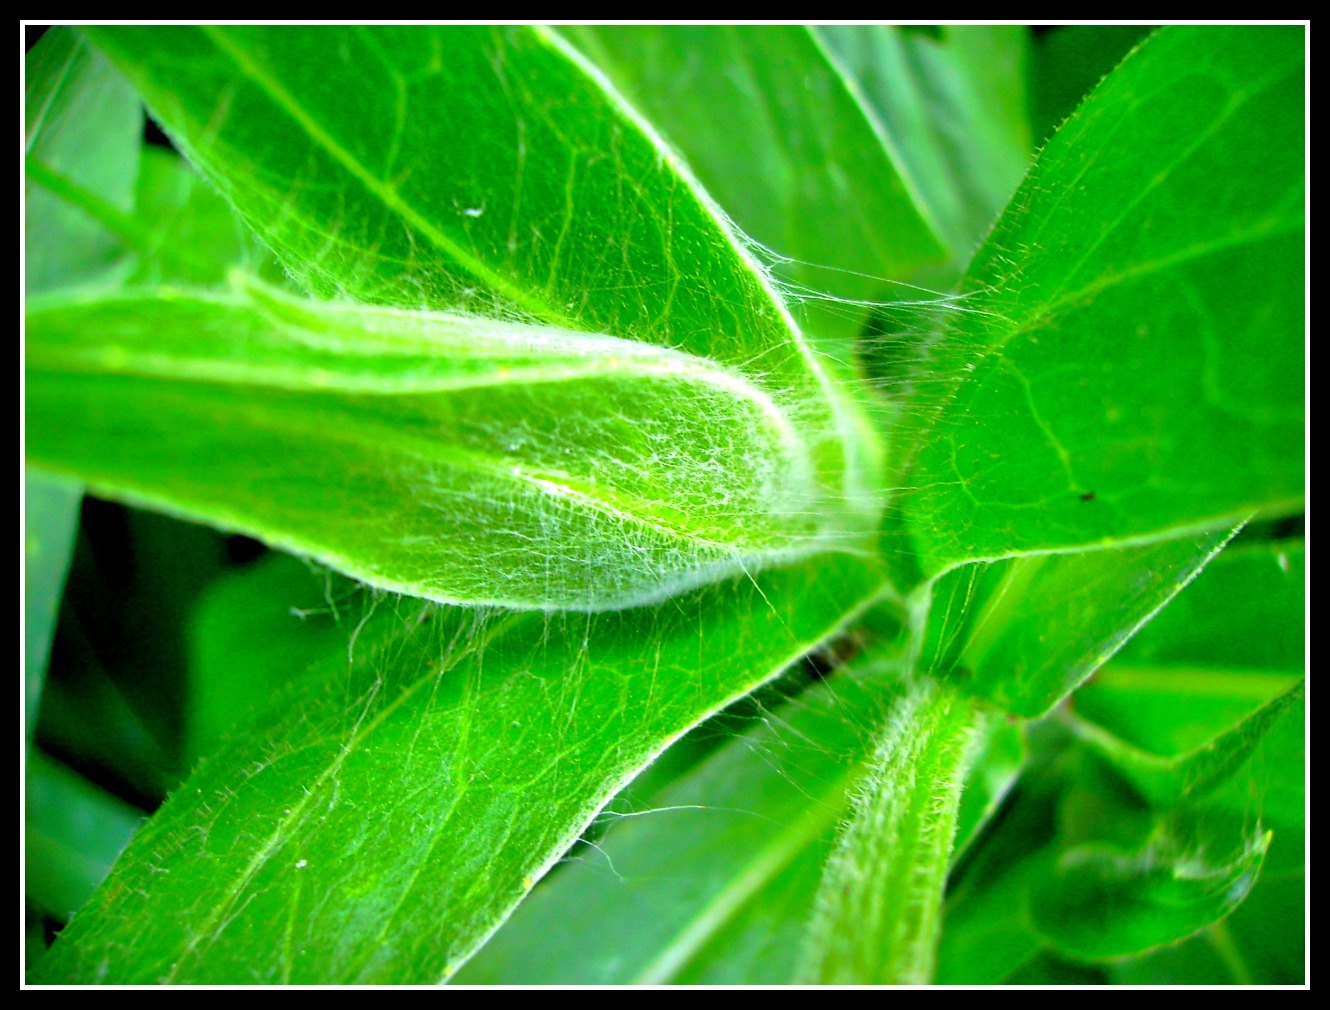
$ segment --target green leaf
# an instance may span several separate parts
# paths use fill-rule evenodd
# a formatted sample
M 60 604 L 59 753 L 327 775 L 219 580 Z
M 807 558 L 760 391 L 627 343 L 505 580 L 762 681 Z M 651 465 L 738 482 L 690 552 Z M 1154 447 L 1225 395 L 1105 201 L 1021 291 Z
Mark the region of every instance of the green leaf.
M 714 984 L 739 980 L 783 985 L 793 980 L 790 946 L 801 943 L 824 862 L 845 807 L 846 792 L 873 745 L 863 725 L 879 722 L 898 688 L 880 660 L 858 663 L 771 712 L 755 729 L 729 742 L 700 765 L 658 790 L 646 793 L 635 787 L 612 805 L 606 833 L 537 890 L 456 979 L 457 983 L 552 984 Z
M 1144 545 L 1057 555 L 1037 555 L 956 568 L 934 582 L 923 659 L 924 667 L 965 690 L 1025 717 L 1042 716 L 1080 685 L 1180 591 L 1222 547 L 1233 533 L 1226 531 Z
M 143 814 L 36 750 L 28 756 L 25 784 L 25 886 L 28 899 L 50 913 L 66 918 L 80 908 L 106 876 L 118 856 L 143 821 Z
M 349 632 L 341 613 L 343 606 L 356 599 L 358 587 L 348 580 L 311 570 L 311 565 L 288 555 L 274 554 L 212 583 L 193 612 L 189 630 L 190 718 L 186 727 L 185 753 L 190 765 L 215 750 L 228 733 L 239 733 L 261 714 L 272 688 L 309 665 L 311 656 L 325 656 L 344 646 Z
M 1109 960 L 1175 942 L 1229 915 L 1246 896 L 1254 883 L 1270 841 L 1269 833 L 1258 833 L 1245 838 L 1240 848 L 1226 850 L 1224 833 L 1211 822 L 1200 826 L 1163 825 L 1143 849 L 1127 852 L 1107 844 L 1085 844 L 1062 852 L 1052 873 L 1040 881 L 1032 908 L 1035 923 L 1048 943 L 1062 953 L 1082 960 Z
M 941 26 L 930 32 L 878 25 L 823 26 L 815 30 L 856 85 L 872 115 L 874 127 L 896 159 L 923 214 L 943 236 L 952 260 L 958 268 L 967 260 L 996 219 L 1028 169 L 1032 148 L 1029 123 L 1025 113 L 1026 31 L 1018 26 Z
M 1075 110 L 1085 96 L 1137 45 L 1156 27 L 1148 25 L 1071 25 L 1064 24 L 1036 36 L 1032 47 L 1031 114 L 1036 138 L 1042 145 Z
M 1189 797 L 1198 797 L 1231 777 L 1242 765 L 1273 726 L 1289 712 L 1300 712 L 1305 692 L 1305 681 L 1300 680 L 1226 731 L 1194 750 L 1186 753 L 1161 756 L 1133 747 L 1090 723 L 1076 721 L 1072 726 L 1093 746 L 1114 764 L 1150 802 L 1162 807 L 1172 806 Z M 1198 693 L 1196 684 L 1188 677 L 1183 684 L 1173 683 L 1167 699 L 1177 705 L 1179 688 L 1184 706 L 1189 695 Z M 1241 685 L 1250 689 L 1268 689 L 1268 684 Z M 1234 687 L 1221 680 L 1217 690 Z M 1107 690 L 1113 690 L 1115 678 L 1108 678 Z M 1212 683 L 1214 678 L 1207 676 L 1205 681 Z
M 825 431 L 824 464 L 838 472 L 852 412 L 805 344 L 763 274 L 669 149 L 573 49 L 546 29 L 458 27 L 260 28 L 232 27 L 96 28 L 89 31 L 135 83 L 189 157 L 306 286 L 320 294 L 413 308 L 462 308 L 668 346 L 741 368 L 760 356 L 762 385 L 808 398 L 809 428 Z M 864 494 L 858 474 L 837 472 L 851 494 Z M 347 80 L 357 81 L 355 101 L 347 101 Z
M 276 283 L 280 277 L 270 254 L 259 252 L 230 208 L 178 155 L 155 147 L 145 147 L 141 153 L 140 170 L 136 184 L 134 219 L 142 231 L 138 260 L 128 282 L 139 286 L 172 283 L 199 285 L 224 283 L 232 270 L 242 267 Z
M 806 945 L 803 975 L 822 983 L 922 984 L 931 981 L 941 920 L 941 902 L 953 844 L 964 769 L 969 760 L 977 714 L 972 702 L 939 685 L 923 680 L 910 686 L 890 712 L 863 780 L 857 785 L 852 814 L 827 863 Z
M 132 201 L 143 125 L 142 104 L 126 81 L 71 28 L 57 26 L 47 33 L 25 58 L 25 288 L 29 293 L 63 287 L 116 280 L 127 268 L 123 230 Z
M 1303 494 L 1304 29 L 1176 27 L 1155 34 L 1111 75 L 1049 144 L 996 230 L 971 266 L 966 285 L 975 295 L 929 363 L 943 383 L 964 374 L 911 475 L 913 528 L 929 573 L 966 561 L 1085 546 L 1138 543 L 1237 521 L 1254 510 L 1296 511 Z
M 726 743 L 700 764 L 653 790 L 638 782 L 609 808 L 606 829 L 538 889 L 454 980 L 474 984 L 789 984 L 797 967 L 791 956 L 804 942 L 826 858 L 830 853 L 849 789 L 874 749 L 872 726 L 880 725 L 899 690 L 899 660 L 879 643 L 832 676 L 779 706 L 763 698 L 756 727 Z M 958 837 L 971 836 L 1011 785 L 1020 755 L 1018 728 L 989 721 L 993 730 L 967 776 Z M 698 736 L 719 732 L 708 722 L 695 731 Z
M 910 185 L 881 125 L 854 79 L 837 63 L 820 29 L 796 26 L 632 26 L 569 27 L 562 31 L 590 57 L 683 154 L 698 177 L 744 231 L 779 255 L 795 260 L 784 273 L 806 285 L 849 299 L 880 296 L 887 280 L 911 278 L 922 266 L 940 263 L 946 256 L 922 201 Z
M 596 610 L 640 604 L 734 573 L 855 541 L 813 483 L 813 450 L 788 413 L 759 386 L 712 362 L 644 343 L 452 314 L 360 308 L 294 299 L 251 282 L 232 293 L 139 292 L 30 306 L 28 322 L 29 458 L 55 469 L 81 475 L 102 492 L 211 521 L 323 561 L 375 585 L 439 601 Z
M 1297 708 L 1302 695 L 1305 553 L 1301 541 L 1234 543 L 1076 697 L 1074 729 L 1118 767 L 1153 803 L 1167 805 L 1218 785 L 1236 770 L 1290 706 Z
M 833 557 L 699 590 L 654 610 L 592 615 L 493 614 L 390 599 L 374 605 L 354 636 L 349 665 L 344 653 L 291 680 L 254 732 L 236 740 L 202 765 L 143 829 L 104 886 L 34 972 L 31 981 L 436 982 L 452 974 L 500 923 L 625 782 L 691 725 L 768 678 L 846 622 L 879 591 L 880 576 L 849 558 Z
M 31 743 L 49 652 L 54 635 L 60 600 L 73 549 L 83 488 L 76 482 L 35 469 L 26 469 L 24 475 L 24 559 L 25 563 L 24 604 L 25 742 Z

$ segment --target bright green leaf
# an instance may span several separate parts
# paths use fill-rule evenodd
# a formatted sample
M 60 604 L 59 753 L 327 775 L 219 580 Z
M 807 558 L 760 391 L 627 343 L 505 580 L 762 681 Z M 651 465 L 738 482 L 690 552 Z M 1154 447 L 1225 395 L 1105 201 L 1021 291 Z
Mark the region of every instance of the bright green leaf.
M 1031 717 L 1045 714 L 1109 659 L 1135 631 L 1152 618 L 1220 550 L 1231 534 L 1227 531 L 1145 545 L 1058 555 L 1039 555 L 957 568 L 935 583 L 923 660 L 928 669 L 966 690 L 1018 714 Z
M 753 731 L 730 742 L 702 764 L 659 791 L 645 794 L 636 789 L 613 806 L 605 835 L 537 891 L 456 979 L 459 983 L 552 984 L 716 983 L 734 979 L 732 958 L 741 957 L 749 980 L 780 984 L 793 981 L 789 949 L 780 949 L 780 937 L 800 943 L 825 858 L 846 805 L 846 792 L 873 743 L 862 726 L 879 722 L 896 689 L 879 664 L 870 663 L 868 671 L 847 671 L 778 708 Z
M 1137 45 L 1153 30 L 1154 26 L 1137 24 L 1099 25 L 1070 25 L 1064 24 L 1036 36 L 1031 54 L 1031 116 L 1037 141 L 1041 144 L 1072 114 L 1085 96 Z
M 1084 844 L 1061 853 L 1052 873 L 1041 880 L 1032 904 L 1035 924 L 1049 944 L 1064 954 L 1083 960 L 1109 960 L 1175 942 L 1229 915 L 1246 896 L 1255 881 L 1270 841 L 1269 833 L 1250 836 L 1231 852 L 1223 847 L 1228 839 L 1210 822 L 1199 829 L 1177 831 L 1166 825 L 1138 851 L 1124 851 L 1105 844 Z
M 244 227 L 226 204 L 179 156 L 155 147 L 146 147 L 142 150 L 139 174 L 136 184 L 134 218 L 143 233 L 138 260 L 128 282 L 138 285 L 172 284 L 223 284 L 231 271 L 242 266 L 254 273 L 262 270 L 266 279 L 277 280 L 271 256 L 260 254 L 246 238 Z
M 461 966 L 632 774 L 693 724 L 765 680 L 849 620 L 879 590 L 879 576 L 850 559 L 834 557 L 700 590 L 656 609 L 596 615 L 490 614 L 399 600 L 382 601 L 353 636 L 351 664 L 343 653 L 290 682 L 255 730 L 206 761 L 144 828 L 104 886 L 30 978 L 48 981 L 440 981 Z
M 1077 730 L 1155 803 L 1169 804 L 1216 786 L 1234 772 L 1290 707 L 1300 709 L 1305 653 L 1303 644 L 1305 553 L 1300 540 L 1232 543 L 1195 581 L 1076 696 Z
M 810 405 L 809 425 L 829 430 L 823 453 L 836 467 L 848 412 L 759 269 L 665 144 L 570 46 L 545 29 L 458 27 L 267 28 L 263 27 L 102 27 L 88 30 L 139 88 L 186 153 L 305 285 L 318 293 L 406 307 L 465 309 L 659 344 L 739 367 L 761 357 L 761 382 L 771 390 L 821 391 L 822 409 Z M 355 79 L 354 101 L 341 82 Z
M 953 844 L 964 769 L 972 756 L 973 735 L 978 718 L 972 702 L 939 685 L 925 680 L 909 687 L 889 713 L 864 779 L 857 785 L 852 813 L 827 864 L 806 942 L 803 976 L 821 983 L 921 984 L 932 980 L 941 921 L 941 902 Z
M 1175 27 L 1157 33 L 1118 68 L 1049 144 L 997 229 L 971 266 L 967 286 L 976 294 L 926 367 L 941 369 L 940 382 L 964 374 L 911 476 L 913 527 L 929 570 L 935 572 L 967 560 L 1073 547 L 1138 542 L 1235 521 L 1256 509 L 1296 510 L 1303 494 L 1304 29 Z
M 1301 712 L 1300 701 L 1304 698 L 1305 682 L 1299 681 L 1228 730 L 1191 752 L 1162 756 L 1138 749 L 1089 723 L 1078 721 L 1073 724 L 1088 742 L 1107 757 L 1147 799 L 1160 806 L 1171 806 L 1187 798 L 1202 795 L 1234 774 L 1274 725 L 1290 711 Z M 1169 683 L 1168 701 L 1185 706 L 1190 695 L 1203 692 L 1188 678 L 1185 684 Z M 1114 690 L 1114 677 L 1107 680 L 1107 690 Z M 1267 688 L 1267 684 L 1251 684 L 1251 688 Z
M 553 984 L 565 983 L 788 984 L 795 977 L 791 951 L 800 948 L 850 785 L 873 750 L 871 726 L 880 725 L 898 689 L 896 662 L 881 659 L 879 646 L 823 683 L 763 715 L 759 726 L 714 753 L 706 762 L 656 791 L 634 788 L 614 804 L 606 832 L 536 892 L 455 979 L 460 983 Z M 957 842 L 972 835 L 1010 786 L 1021 756 L 1019 729 L 996 722 L 967 778 Z
M 142 293 L 31 305 L 28 322 L 29 458 L 81 476 L 100 490 L 213 522 L 317 558 L 375 585 L 440 601 L 596 610 L 642 604 L 719 577 L 838 545 L 854 550 L 851 529 L 824 525 L 840 513 L 816 486 L 812 445 L 787 408 L 740 375 L 703 359 L 643 343 L 460 315 L 361 308 L 293 299 L 253 283 L 230 294 Z

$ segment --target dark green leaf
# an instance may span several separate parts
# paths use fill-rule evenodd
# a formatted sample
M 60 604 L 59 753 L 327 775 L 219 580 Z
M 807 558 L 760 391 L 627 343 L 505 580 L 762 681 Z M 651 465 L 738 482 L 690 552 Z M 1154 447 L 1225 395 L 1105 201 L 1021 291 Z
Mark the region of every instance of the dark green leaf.
M 25 887 L 28 899 L 42 909 L 63 918 L 79 910 L 104 878 L 143 820 L 143 814 L 36 750 L 28 756 L 25 790 Z
M 24 611 L 25 741 L 30 744 L 41 695 L 43 680 L 55 627 L 59 604 L 74 544 L 83 487 L 76 482 L 35 469 L 27 469 L 24 475 L 25 562 Z

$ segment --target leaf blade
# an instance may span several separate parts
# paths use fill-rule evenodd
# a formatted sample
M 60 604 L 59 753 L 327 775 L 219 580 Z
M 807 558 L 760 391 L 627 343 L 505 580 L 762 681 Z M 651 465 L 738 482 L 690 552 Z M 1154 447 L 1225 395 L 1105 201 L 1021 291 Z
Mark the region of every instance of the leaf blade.
M 463 963 L 624 782 L 690 725 L 772 675 L 845 622 L 880 591 L 880 574 L 834 556 L 821 566 L 809 564 L 687 594 L 656 610 L 592 615 L 484 614 L 403 603 L 357 630 L 354 662 L 336 658 L 288 687 L 264 724 L 204 765 L 140 834 L 106 884 L 37 967 L 33 979 L 348 981 L 438 982 Z M 328 804 L 365 815 L 347 819 L 328 816 Z M 274 922 L 287 937 L 274 943 Z M 194 878 L 202 865 L 212 879 Z
M 969 558 L 1112 542 L 1239 519 L 1256 509 L 1294 510 L 1302 495 L 1303 170 L 1301 157 L 1303 50 L 1300 30 L 1170 28 L 1155 35 L 1110 76 L 1048 147 L 1005 220 L 971 266 L 969 285 L 981 294 L 942 354 L 961 381 L 936 438 L 921 451 L 914 477 L 915 531 L 932 572 Z

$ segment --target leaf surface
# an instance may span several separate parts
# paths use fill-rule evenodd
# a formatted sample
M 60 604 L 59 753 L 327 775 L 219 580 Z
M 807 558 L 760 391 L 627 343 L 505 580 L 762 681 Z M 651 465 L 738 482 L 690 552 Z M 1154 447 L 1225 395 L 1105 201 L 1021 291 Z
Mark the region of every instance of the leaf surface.
M 36 969 L 33 981 L 436 982 L 455 972 L 626 781 L 688 727 L 763 681 L 840 627 L 879 591 L 880 576 L 849 558 L 833 557 L 699 590 L 652 610 L 593 615 L 494 614 L 385 599 L 356 631 L 349 664 L 343 650 L 286 686 L 265 718 L 201 766 L 142 831 L 103 888 Z
M 231 293 L 148 292 L 35 305 L 29 311 L 29 458 L 83 477 L 101 490 L 239 530 L 323 561 L 375 585 L 439 601 L 596 610 L 642 604 L 725 575 L 851 540 L 815 486 L 810 447 L 784 407 L 757 385 L 715 363 L 650 344 L 461 315 L 350 307 L 295 299 L 253 282 Z
M 1173 536 L 1184 529 L 1229 524 L 1258 509 L 1296 511 L 1303 492 L 1304 55 L 1301 28 L 1172 28 L 1156 33 L 1108 78 L 1053 140 L 969 271 L 970 308 L 926 363 L 944 383 L 963 375 L 911 476 L 914 532 L 931 573 L 970 559 Z
M 409 308 L 462 309 L 668 346 L 740 368 L 759 358 L 760 383 L 805 400 L 810 430 L 823 432 L 820 462 L 851 496 L 865 494 L 860 459 L 844 459 L 853 412 L 802 338 L 763 274 L 671 151 L 590 65 L 558 37 L 543 29 L 459 27 L 257 28 L 253 27 L 90 28 L 92 36 L 131 78 L 189 157 L 307 287 L 320 294 Z
M 881 725 L 900 690 L 898 660 L 887 658 L 880 643 L 830 678 L 778 706 L 763 703 L 757 725 L 726 743 L 700 764 L 651 791 L 639 782 L 608 809 L 605 829 L 525 901 L 512 918 L 455 978 L 461 984 L 790 984 L 799 965 L 791 955 L 804 945 L 823 871 L 851 790 L 874 748 L 873 727 Z M 998 723 L 969 771 L 958 827 L 958 846 L 973 835 L 1011 785 L 1021 758 L 1018 729 Z M 706 723 L 696 733 L 716 732 Z
M 965 768 L 972 756 L 972 738 L 979 716 L 970 700 L 933 681 L 921 681 L 906 687 L 879 732 L 865 777 L 856 787 L 853 809 L 825 869 L 805 947 L 803 975 L 824 984 L 924 984 L 932 980 L 941 921 L 941 903 L 955 835 L 957 813 Z
M 876 297 L 889 280 L 910 278 L 922 267 L 945 259 L 945 251 L 918 195 L 913 192 L 860 90 L 833 57 L 819 29 L 796 26 L 633 26 L 585 26 L 563 29 L 682 152 L 700 180 L 746 233 L 792 262 L 783 272 L 804 283 L 846 298 Z
M 819 26 L 815 31 L 853 82 L 885 144 L 892 153 L 920 210 L 943 238 L 951 260 L 958 268 L 967 260 L 997 218 L 1029 166 L 1031 151 L 1030 127 L 1026 114 L 1026 30 L 1016 26 L 940 26 L 932 30 L 878 25 Z
M 1078 687 L 1187 585 L 1233 534 L 1225 531 L 1140 546 L 1054 555 L 1040 555 L 962 567 L 947 573 L 931 587 L 932 600 L 923 659 L 926 668 L 968 691 L 1024 717 L 1042 716 Z

